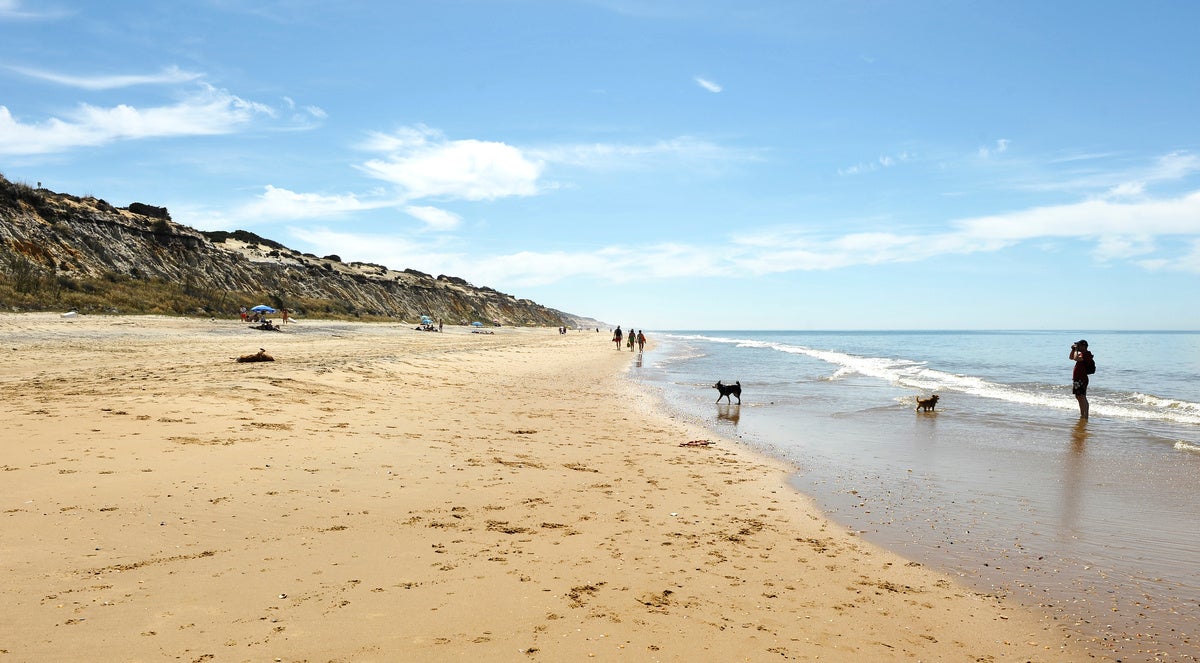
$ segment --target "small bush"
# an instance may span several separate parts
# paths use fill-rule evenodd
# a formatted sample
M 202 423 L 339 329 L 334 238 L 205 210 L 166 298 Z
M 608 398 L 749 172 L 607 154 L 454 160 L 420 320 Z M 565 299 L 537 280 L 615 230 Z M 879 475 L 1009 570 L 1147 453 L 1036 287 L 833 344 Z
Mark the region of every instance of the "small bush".
M 165 220 L 169 220 L 170 216 L 166 207 L 158 207 L 137 202 L 129 204 L 128 210 L 133 213 L 153 218 Z

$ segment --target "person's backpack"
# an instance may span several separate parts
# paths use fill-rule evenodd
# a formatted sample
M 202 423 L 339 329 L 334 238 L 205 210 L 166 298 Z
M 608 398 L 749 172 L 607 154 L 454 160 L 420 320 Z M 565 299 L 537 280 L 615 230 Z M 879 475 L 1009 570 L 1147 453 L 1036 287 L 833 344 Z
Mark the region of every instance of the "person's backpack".
M 1094 357 L 1089 357 L 1085 362 L 1085 367 L 1086 373 L 1090 375 L 1095 374 L 1096 370 L 1096 365 Z

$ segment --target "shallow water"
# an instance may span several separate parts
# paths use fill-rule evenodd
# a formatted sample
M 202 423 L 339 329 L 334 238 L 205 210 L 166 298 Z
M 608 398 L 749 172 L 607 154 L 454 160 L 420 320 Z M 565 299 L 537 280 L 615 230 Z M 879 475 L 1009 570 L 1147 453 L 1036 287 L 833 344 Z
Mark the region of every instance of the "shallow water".
M 632 378 L 657 391 L 672 411 L 797 465 L 794 486 L 816 499 L 829 515 L 876 543 L 959 576 L 966 584 L 1050 609 L 1103 651 L 1126 660 L 1195 660 L 1200 657 L 1200 389 L 1200 334 L 1120 332 L 1087 335 L 1100 367 L 1089 389 L 1092 419 L 1081 423 L 1070 387 L 1069 334 L 1041 332 L 899 332 L 891 333 L 689 332 L 656 335 L 657 345 L 631 371 Z M 715 404 L 715 380 L 742 382 L 743 404 Z M 914 412 L 914 396 L 936 391 L 942 397 L 934 414 Z

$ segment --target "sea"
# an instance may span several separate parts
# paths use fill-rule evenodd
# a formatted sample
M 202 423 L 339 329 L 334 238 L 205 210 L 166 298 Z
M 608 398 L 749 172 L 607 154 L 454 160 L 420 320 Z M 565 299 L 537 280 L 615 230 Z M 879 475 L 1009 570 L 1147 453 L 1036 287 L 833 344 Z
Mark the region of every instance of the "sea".
M 1200 652 L 1200 332 L 1087 331 L 666 331 L 650 333 L 652 344 L 645 353 L 632 353 L 630 379 L 659 398 L 666 411 L 794 465 L 793 486 L 814 499 L 827 515 L 865 539 L 959 578 L 967 586 L 1046 610 L 1099 652 L 1123 661 L 1196 661 Z M 1082 420 L 1071 389 L 1071 344 L 1086 339 L 1098 365 L 1089 385 L 1090 419 Z M 742 385 L 742 403 L 717 401 L 716 381 Z M 934 412 L 916 411 L 917 396 L 940 395 Z

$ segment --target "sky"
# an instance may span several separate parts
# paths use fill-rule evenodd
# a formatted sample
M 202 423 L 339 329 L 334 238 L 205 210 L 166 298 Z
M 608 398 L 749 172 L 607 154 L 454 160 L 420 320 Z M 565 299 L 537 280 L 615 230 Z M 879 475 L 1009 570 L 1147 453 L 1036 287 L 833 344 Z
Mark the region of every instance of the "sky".
M 126 206 L 133 201 L 168 207 L 174 221 L 203 230 L 244 229 L 308 253 L 456 277 L 571 313 L 639 329 L 1200 329 L 1200 38 L 1200 2 L 865 0 L 379 0 L 0 0 L 0 172 L 10 180 Z

